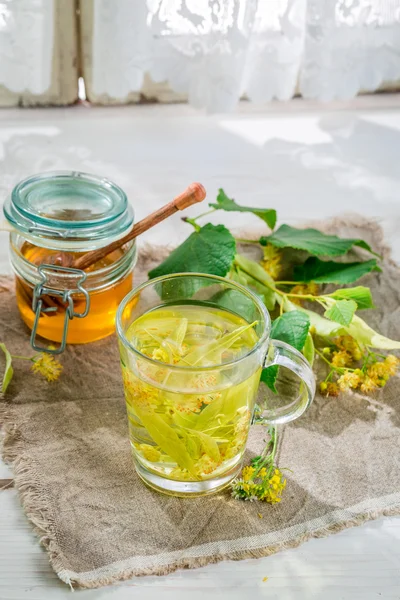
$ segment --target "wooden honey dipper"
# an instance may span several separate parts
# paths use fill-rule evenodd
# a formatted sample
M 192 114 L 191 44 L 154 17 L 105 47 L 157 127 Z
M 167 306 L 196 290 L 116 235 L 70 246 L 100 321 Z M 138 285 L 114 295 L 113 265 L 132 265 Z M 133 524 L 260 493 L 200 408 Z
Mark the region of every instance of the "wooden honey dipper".
M 87 253 L 75 258 L 67 252 L 61 252 L 55 255 L 50 255 L 48 261 L 44 258 L 41 264 L 51 264 L 59 266 L 79 269 L 83 270 L 88 268 L 114 251 L 118 249 L 178 211 L 186 209 L 192 205 L 203 201 L 206 196 L 205 188 L 199 183 L 192 183 L 179 195 L 170 202 L 152 213 L 134 225 L 132 229 L 123 237 L 103 247 Z M 46 296 L 42 297 L 44 307 L 63 307 L 58 299 Z M 21 281 L 20 282 L 26 302 L 31 302 L 32 298 L 33 290 Z M 47 315 L 55 314 L 50 312 Z

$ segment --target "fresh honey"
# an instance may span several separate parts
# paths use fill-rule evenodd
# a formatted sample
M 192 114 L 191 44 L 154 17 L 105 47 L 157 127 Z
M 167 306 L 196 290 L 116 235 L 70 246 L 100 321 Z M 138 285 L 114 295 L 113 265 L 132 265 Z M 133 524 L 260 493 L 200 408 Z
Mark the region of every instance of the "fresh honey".
M 48 350 L 55 353 L 63 352 L 67 343 L 85 343 L 100 339 L 113 333 L 116 313 L 119 303 L 132 287 L 132 274 L 136 260 L 136 249 L 134 241 L 127 243 L 84 271 L 73 267 L 75 259 L 89 252 L 101 249 L 123 238 L 132 229 L 134 222 L 134 211 L 124 191 L 116 184 L 104 177 L 76 171 L 57 171 L 36 174 L 28 177 L 17 184 L 5 200 L 3 208 L 4 215 L 11 228 L 10 237 L 10 261 L 16 277 L 16 299 L 22 319 L 31 330 L 31 345 L 36 350 Z M 52 342 L 58 342 L 56 349 L 49 349 L 49 344 L 39 340 L 40 336 Z
M 128 273 L 117 281 L 98 290 L 89 291 L 90 303 L 90 309 L 88 315 L 83 318 L 74 318 L 69 321 L 67 343 L 77 344 L 91 342 L 105 337 L 114 332 L 116 312 L 119 304 L 124 297 L 132 289 L 132 269 Z M 63 334 L 66 308 L 61 299 L 55 296 L 46 296 L 44 302 L 45 306 L 51 306 L 58 309 L 51 312 L 42 312 L 39 319 L 37 334 L 50 341 L 61 342 Z M 17 304 L 22 318 L 26 325 L 32 330 L 35 318 L 35 314 L 32 308 L 33 290 L 34 286 L 27 281 L 16 275 L 16 292 Z M 59 255 L 59 251 L 52 250 L 36 246 L 26 241 L 21 247 L 20 252 L 24 259 L 37 266 L 50 261 L 52 257 Z M 119 249 L 89 267 L 85 271 L 88 275 L 117 263 L 124 257 L 125 250 Z M 85 310 L 86 300 L 81 294 L 75 293 L 72 297 L 74 301 L 74 312 L 81 313 Z M 71 253 L 73 259 L 78 258 L 83 253 Z

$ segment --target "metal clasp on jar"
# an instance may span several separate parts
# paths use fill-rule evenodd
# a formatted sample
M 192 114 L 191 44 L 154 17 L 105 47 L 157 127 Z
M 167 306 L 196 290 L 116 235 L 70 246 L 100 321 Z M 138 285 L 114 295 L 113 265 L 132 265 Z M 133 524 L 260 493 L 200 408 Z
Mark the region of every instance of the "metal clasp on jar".
M 88 275 L 82 270 L 73 268 L 47 264 L 42 264 L 37 268 L 42 281 L 35 286 L 33 295 L 32 310 L 36 313 L 31 335 L 31 345 L 33 349 L 42 352 L 47 352 L 53 354 L 60 354 L 65 350 L 68 332 L 69 320 L 75 317 L 79 318 L 83 318 L 88 315 L 90 307 L 90 299 L 88 291 L 82 287 Z M 65 317 L 62 338 L 60 346 L 56 349 L 51 349 L 37 345 L 36 340 L 37 330 L 41 313 L 48 313 L 57 311 L 59 307 L 45 307 L 43 298 L 48 295 L 61 297 L 60 298 L 65 305 Z M 78 276 L 74 280 L 74 289 L 62 290 L 51 287 L 51 283 L 56 281 L 59 274 L 75 275 Z M 72 296 L 77 293 L 82 294 L 85 299 L 85 308 L 83 312 L 77 313 L 74 309 L 74 301 Z

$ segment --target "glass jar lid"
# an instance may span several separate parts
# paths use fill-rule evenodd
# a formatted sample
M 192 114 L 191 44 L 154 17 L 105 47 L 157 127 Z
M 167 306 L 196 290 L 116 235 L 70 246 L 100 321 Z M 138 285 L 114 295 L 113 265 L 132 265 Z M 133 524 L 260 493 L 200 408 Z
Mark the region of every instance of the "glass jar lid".
M 123 190 L 108 179 L 80 172 L 73 171 L 69 172 L 49 172 L 31 176 L 16 185 L 4 205 L 4 215 L 11 225 L 33 243 L 47 248 L 80 251 L 86 251 L 98 248 L 122 237 L 133 226 L 134 214 Z

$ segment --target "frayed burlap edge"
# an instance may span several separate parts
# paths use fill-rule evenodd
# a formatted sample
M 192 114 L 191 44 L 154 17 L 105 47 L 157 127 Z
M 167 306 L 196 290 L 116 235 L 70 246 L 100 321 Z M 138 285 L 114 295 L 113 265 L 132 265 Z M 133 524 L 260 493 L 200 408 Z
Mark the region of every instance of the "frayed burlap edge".
M 96 588 L 129 579 L 135 576 L 155 575 L 164 576 L 181 568 L 192 569 L 227 560 L 239 560 L 265 557 L 287 549 L 295 548 L 313 538 L 322 538 L 382 517 L 400 515 L 400 502 L 396 505 L 378 510 L 369 510 L 353 516 L 349 519 L 334 523 L 329 522 L 330 512 L 321 519 L 328 521 L 325 525 L 299 535 L 290 540 L 261 547 L 195 557 L 188 557 L 173 561 L 168 566 L 144 568 L 128 567 L 129 559 L 125 560 L 123 569 L 118 562 L 90 572 L 77 573 L 68 569 L 66 558 L 62 552 L 56 536 L 55 522 L 50 500 L 39 480 L 34 461 L 25 452 L 24 443 L 18 428 L 13 424 L 9 404 L 0 396 L 0 421 L 3 433 L 2 452 L 3 459 L 12 466 L 15 478 L 15 486 L 26 515 L 31 522 L 40 542 L 48 553 L 50 562 L 58 577 L 73 589 L 77 586 L 84 588 Z M 384 245 L 382 228 L 376 223 L 369 221 L 362 217 L 352 215 L 312 224 L 325 230 L 350 224 L 364 230 L 368 228 L 380 243 L 380 253 L 390 261 L 390 248 Z M 161 260 L 168 255 L 170 248 L 145 244 L 141 249 L 140 255 L 144 268 L 155 260 Z M 14 284 L 8 277 L 0 276 L 0 292 L 10 290 Z M 253 231 L 242 236 L 258 238 Z
M 260 559 L 288 549 L 294 549 L 310 539 L 323 538 L 340 532 L 346 529 L 359 526 L 369 521 L 378 519 L 387 516 L 400 516 L 400 503 L 398 506 L 359 514 L 351 519 L 338 523 L 333 523 L 303 534 L 293 539 L 288 541 L 243 551 L 234 551 L 191 558 L 184 558 L 173 562 L 167 566 L 146 568 L 125 567 L 121 570 L 117 566 L 111 565 L 93 572 L 79 573 L 64 570 L 60 573 L 56 571 L 59 577 L 73 588 L 74 585 L 89 589 L 108 585 L 137 576 L 165 576 L 179 569 L 194 569 L 228 560 L 236 561 L 248 559 Z M 108 574 L 100 574 L 103 569 Z

